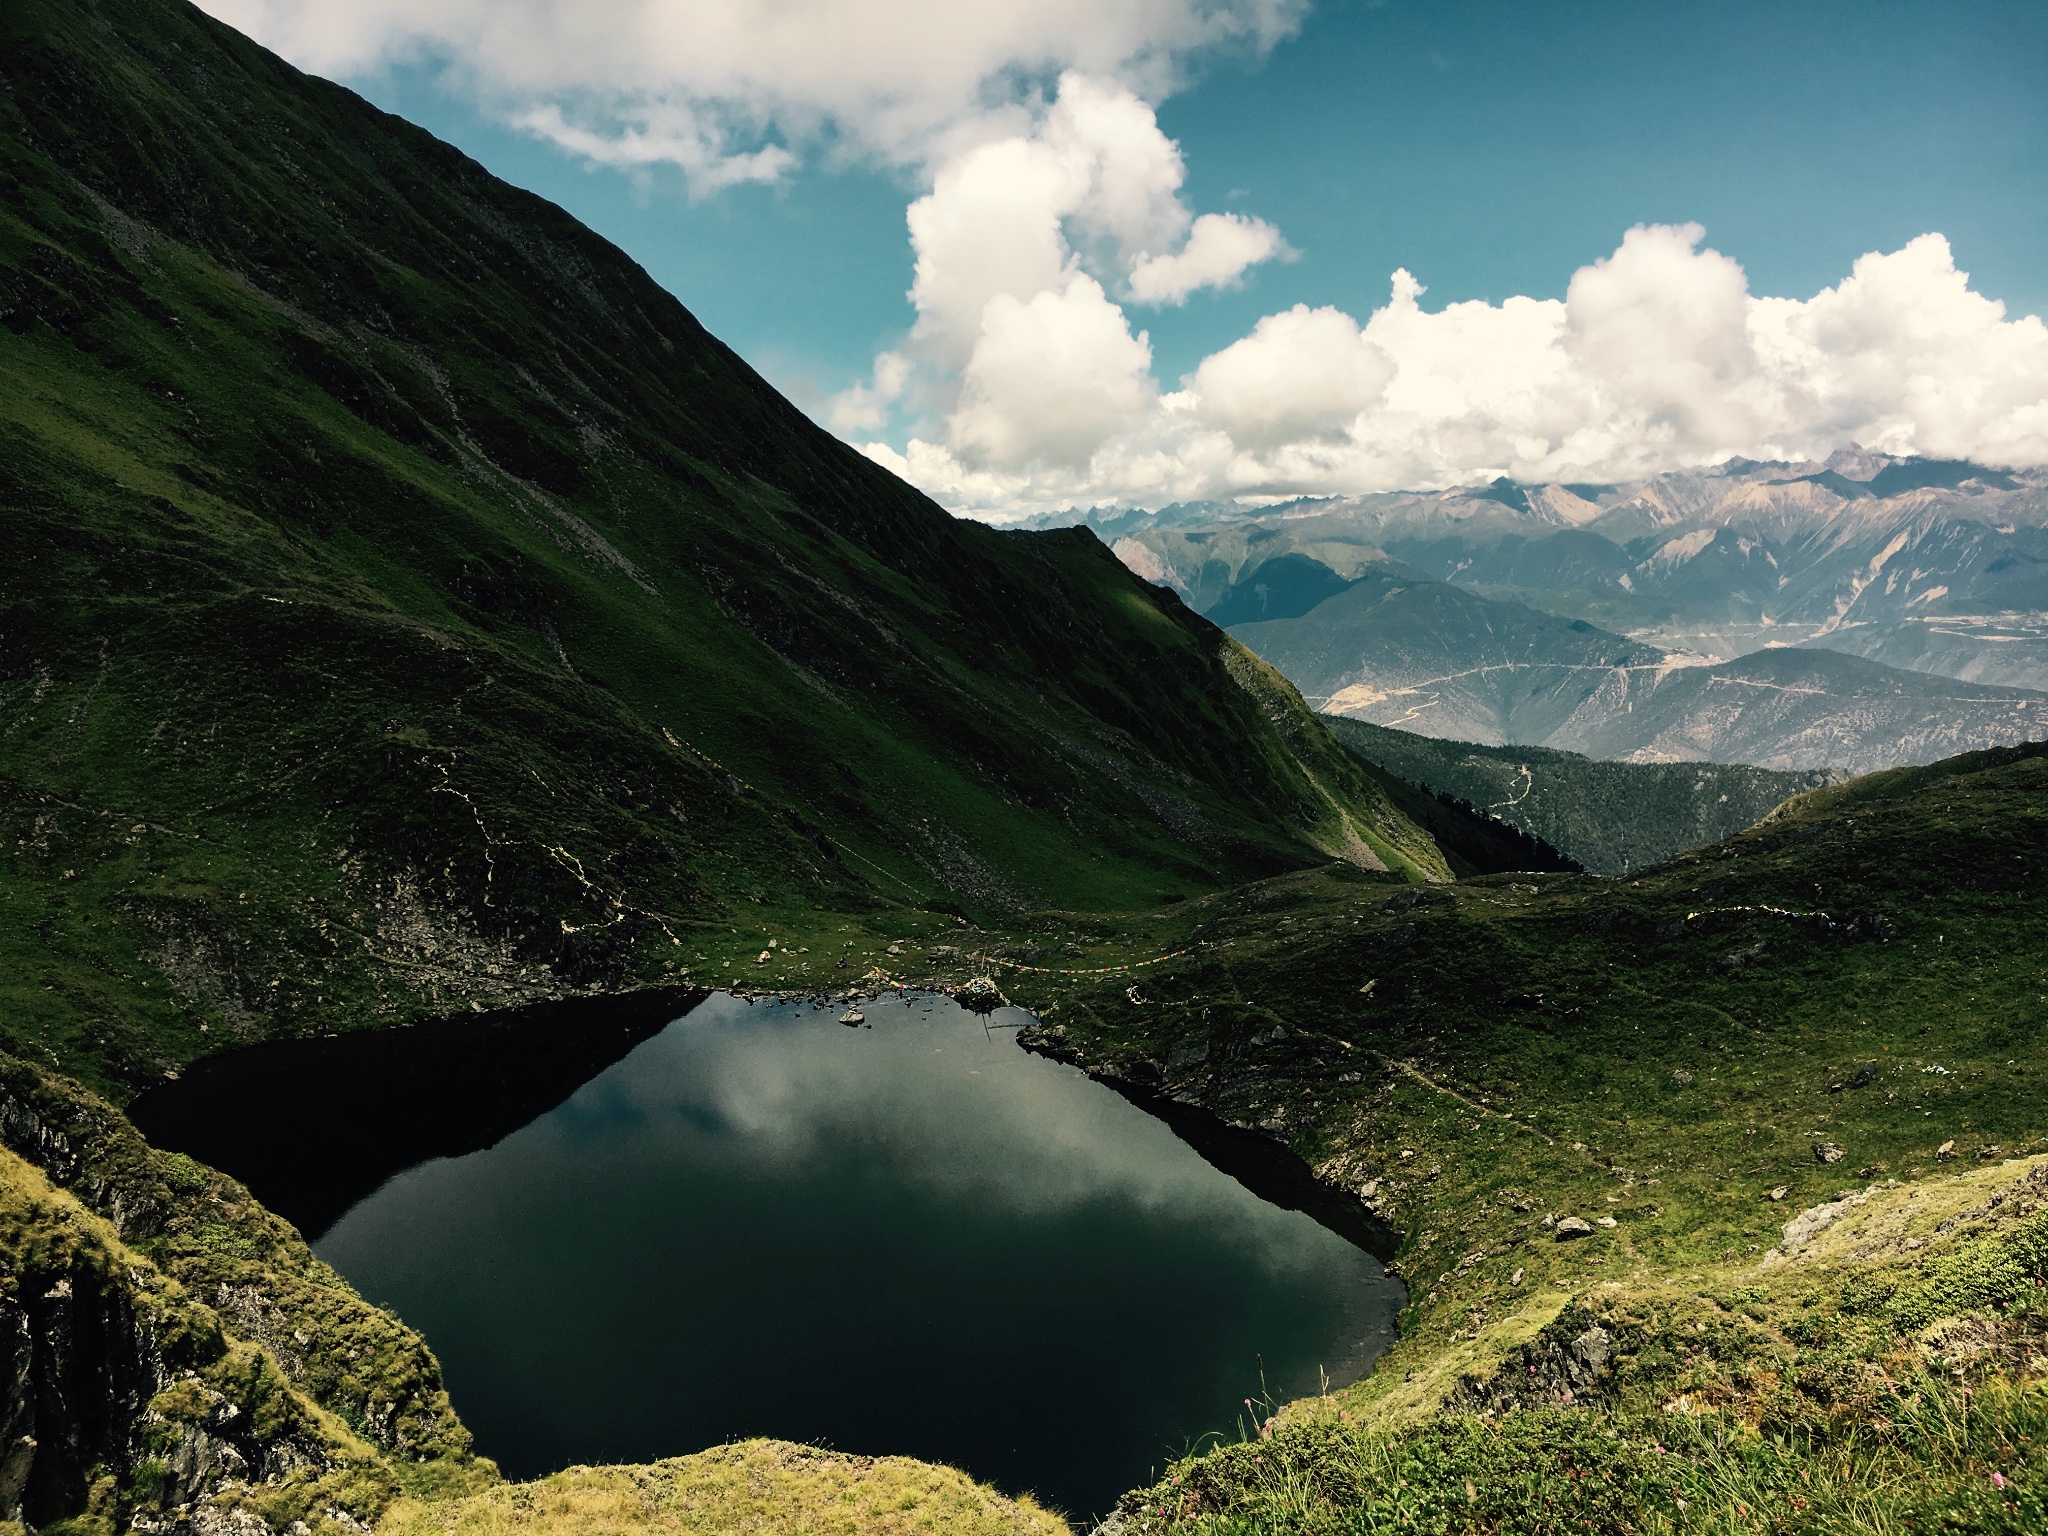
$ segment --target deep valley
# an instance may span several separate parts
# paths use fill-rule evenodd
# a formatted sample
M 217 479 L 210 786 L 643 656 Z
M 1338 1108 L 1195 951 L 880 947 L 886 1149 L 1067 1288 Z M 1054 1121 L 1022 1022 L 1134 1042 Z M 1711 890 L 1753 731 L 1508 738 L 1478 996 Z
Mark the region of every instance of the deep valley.
M 1847 450 L 1822 464 L 1729 463 L 1628 486 L 1489 487 L 1241 508 L 1112 509 L 1004 531 L 954 516 L 808 420 L 618 248 L 439 141 L 175 0 L 14 0 L 0 16 L 0 1402 L 0 1536 L 912 1536 L 1278 1536 L 2034 1532 L 2048 1515 L 2048 675 L 2041 672 L 2043 474 Z

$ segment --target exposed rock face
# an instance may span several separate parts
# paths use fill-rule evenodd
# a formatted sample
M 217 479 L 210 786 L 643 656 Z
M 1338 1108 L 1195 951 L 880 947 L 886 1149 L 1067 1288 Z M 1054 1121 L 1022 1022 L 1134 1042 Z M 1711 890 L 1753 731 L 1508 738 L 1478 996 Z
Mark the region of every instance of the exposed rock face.
M 75 1254 L 35 1254 L 9 1277 L 9 1292 L 0 1303 L 0 1383 L 5 1389 L 4 1419 L 0 1419 L 0 1518 L 40 1525 L 87 1508 L 90 1470 L 98 1465 L 129 1463 L 138 1420 L 159 1386 L 156 1330 L 123 1290 L 108 1284 Z
M 978 1014 L 989 1013 L 1006 1001 L 993 979 L 985 975 L 976 975 L 953 990 L 954 999 L 969 1010 Z
M 1600 1397 L 1610 1379 L 1619 1347 L 1616 1339 L 1600 1322 L 1581 1310 L 1569 1308 L 1535 1338 L 1505 1358 L 1490 1377 L 1466 1376 L 1446 1399 L 1445 1407 L 1454 1411 L 1494 1413 L 1549 1406 L 1569 1405 Z
M 1784 1226 L 1780 1252 L 1788 1255 L 1798 1253 L 1808 1243 L 1854 1207 L 1865 1203 L 1869 1197 L 1867 1192 L 1845 1192 L 1835 1199 L 1804 1210 Z
M 391 1460 L 438 1461 L 459 1477 L 477 1465 L 440 1384 L 438 1365 L 415 1334 L 361 1299 L 313 1256 L 295 1232 L 221 1174 L 149 1147 L 118 1112 L 76 1086 L 0 1057 L 0 1287 L 0 1518 L 37 1527 L 78 1517 L 167 1536 L 255 1536 L 302 1521 L 366 1528 L 395 1490 Z
M 370 1468 L 343 1492 L 334 1474 L 366 1458 L 328 1430 L 265 1354 L 227 1334 L 217 1316 L 128 1250 L 107 1228 L 17 1158 L 0 1152 L 0 1221 L 13 1264 L 0 1286 L 0 1517 L 34 1527 L 81 1516 L 159 1534 L 211 1531 L 237 1524 L 250 1491 L 259 1486 L 287 1520 L 309 1513 L 363 1523 L 389 1495 L 389 1480 Z

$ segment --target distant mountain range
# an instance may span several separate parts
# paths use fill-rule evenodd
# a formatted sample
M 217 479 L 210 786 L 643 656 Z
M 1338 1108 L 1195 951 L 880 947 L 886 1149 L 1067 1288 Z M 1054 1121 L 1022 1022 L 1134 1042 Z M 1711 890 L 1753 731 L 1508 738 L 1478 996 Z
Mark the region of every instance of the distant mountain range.
M 1310 586 L 1307 557 L 1292 554 L 1258 570 L 1215 607 L 1216 619 L 1298 685 L 1315 708 L 1433 735 L 1482 742 L 1549 742 L 1621 675 L 1651 674 L 1663 666 L 1663 653 L 1579 620 L 1567 620 L 1389 568 L 1371 568 L 1310 608 L 1279 600 L 1267 603 L 1268 618 L 1232 620 L 1231 615 L 1253 612 L 1263 589 L 1281 600 Z M 1284 566 L 1270 585 L 1263 577 L 1275 564 Z
M 1230 623 L 1230 631 L 1295 683 L 1313 705 L 1327 713 L 1461 741 L 1542 745 L 1604 759 L 1651 763 L 1706 761 L 1801 771 L 1837 767 L 1863 772 L 2048 736 L 2048 692 L 1962 682 L 1821 649 L 1780 647 L 1708 666 L 1696 655 L 1677 657 L 1595 626 L 1418 577 L 1399 566 L 1370 568 L 1349 583 L 1299 554 L 1278 557 L 1229 590 L 1213 611 L 1221 619 L 1262 608 L 1273 617 Z M 1300 605 L 1334 581 L 1336 589 L 1304 610 Z
M 1596 873 L 1625 874 L 1732 835 L 1756 824 L 1790 797 L 1846 780 L 1839 770 L 1780 772 L 1745 765 L 1692 762 L 1647 764 L 1594 761 L 1577 754 L 1538 747 L 1490 746 L 1438 739 L 1340 717 L 1327 718 L 1332 733 L 1349 750 L 1393 776 L 1518 829 Z
M 1842 452 L 1823 464 L 1734 464 L 1625 486 L 1517 486 L 1302 502 L 1252 511 L 1214 504 L 1088 516 L 1130 567 L 1230 629 L 1328 712 L 1451 739 L 1538 744 L 1625 760 L 1744 762 L 1785 769 L 1872 769 L 2048 735 L 2048 473 Z
M 1096 512 L 1088 518 L 1139 573 L 1174 588 L 1205 613 L 1248 574 L 1280 555 L 1302 553 L 1346 578 L 1393 560 L 1423 576 L 1603 627 L 1658 648 L 1731 659 L 1776 643 L 1818 647 L 1966 681 L 2048 689 L 2048 470 L 2004 471 L 1962 462 L 1903 459 L 1846 449 L 1823 463 L 1731 463 L 1624 485 L 1518 485 L 1295 502 L 1251 511 L 1215 504 L 1170 507 L 1159 513 Z

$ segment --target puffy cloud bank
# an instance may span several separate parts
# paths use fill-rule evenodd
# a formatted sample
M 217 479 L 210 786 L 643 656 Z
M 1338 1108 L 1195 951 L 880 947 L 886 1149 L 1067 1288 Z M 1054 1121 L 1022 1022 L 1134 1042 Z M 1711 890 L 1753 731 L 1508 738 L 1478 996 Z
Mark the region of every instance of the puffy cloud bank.
M 1293 254 L 1271 223 L 1186 206 L 1181 150 L 1159 130 L 1152 107 L 1195 56 L 1218 47 L 1268 48 L 1300 24 L 1305 0 L 422 0 L 201 0 L 209 11 L 311 70 L 345 75 L 411 56 L 436 58 L 508 119 L 602 165 L 681 167 L 696 192 L 778 177 L 818 146 L 922 168 L 931 190 L 908 208 L 916 323 L 827 414 L 832 427 L 954 509 L 993 517 L 1075 505 L 1424 488 L 1508 476 L 1531 481 L 1621 478 L 1728 458 L 1816 458 L 1843 444 L 2012 465 L 2048 464 L 2048 327 L 1973 291 L 1938 233 L 1859 259 L 1844 281 L 1808 299 L 1760 297 L 1696 226 L 1642 226 L 1572 278 L 1566 298 L 1422 307 L 1422 284 L 1398 270 L 1387 303 L 1364 318 L 1302 304 L 1269 316 L 1170 387 L 1155 377 L 1150 342 L 1130 311 L 1175 304 Z
M 1027 479 L 1046 466 L 1086 466 L 1115 438 L 1161 409 L 1148 340 L 1134 333 L 1112 289 L 1131 302 L 1178 303 L 1198 289 L 1235 283 L 1251 265 L 1291 254 L 1271 224 L 1239 215 L 1192 215 L 1180 196 L 1185 170 L 1178 147 L 1159 130 L 1152 108 L 1127 88 L 1069 71 L 1052 102 L 1022 130 L 970 146 L 937 167 L 931 192 L 910 205 L 907 218 L 917 265 L 910 294 L 919 316 L 903 345 L 878 359 L 873 381 L 842 394 L 830 409 L 833 426 L 851 434 L 877 429 L 898 412 L 944 420 L 944 454 L 958 455 L 958 463 Z
M 1300 306 L 1268 316 L 1167 391 L 1143 370 L 1148 350 L 1098 284 L 1085 278 L 992 292 L 962 374 L 961 405 L 901 450 L 871 441 L 864 450 L 955 509 L 994 517 L 1071 505 L 1360 492 L 1469 483 L 1503 475 L 1534 482 L 1620 479 L 1735 457 L 1816 459 L 1849 442 L 1889 452 L 2022 465 L 2048 464 L 2048 327 L 1974 291 L 1939 233 L 1858 260 L 1844 281 L 1806 300 L 1753 296 L 1741 267 L 1689 225 L 1632 228 L 1613 254 L 1577 271 L 1563 301 L 1523 298 L 1422 308 L 1423 287 L 1405 270 L 1394 273 L 1389 301 L 1362 323 L 1336 309 Z M 1032 368 L 981 364 L 1022 350 L 1039 359 Z M 1128 300 L 1139 301 L 1141 263 L 1129 266 Z M 1018 313 L 1036 316 L 1036 339 L 1019 335 Z M 899 396 L 912 372 L 897 353 Z M 1048 395 L 1064 388 L 1073 411 Z
M 778 177 L 794 160 L 788 144 L 828 131 L 858 152 L 921 163 L 955 137 L 986 135 L 988 117 L 1012 109 L 1031 84 L 1070 69 L 1121 81 L 1154 98 L 1171 87 L 1189 56 L 1221 46 L 1267 49 L 1298 26 L 1306 0 L 679 0 L 199 0 L 204 9 L 312 72 L 346 76 L 412 57 L 440 58 L 512 121 L 604 164 L 680 166 L 698 190 Z

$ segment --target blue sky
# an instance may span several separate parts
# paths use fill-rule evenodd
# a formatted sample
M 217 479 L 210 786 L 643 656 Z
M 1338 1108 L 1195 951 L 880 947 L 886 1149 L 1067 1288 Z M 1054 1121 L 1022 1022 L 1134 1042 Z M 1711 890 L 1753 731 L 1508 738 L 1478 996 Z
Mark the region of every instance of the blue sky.
M 1709 247 L 1741 264 L 1752 295 L 1805 298 L 1842 281 L 1865 252 L 1896 252 L 1927 231 L 1945 234 L 1973 293 L 2005 301 L 2010 321 L 2048 307 L 2048 6 L 2039 3 L 1665 4 L 1491 0 L 1321 0 L 1294 14 L 1295 0 L 1209 0 L 1277 11 L 1280 40 L 1169 49 L 1176 89 L 1156 67 L 1097 70 L 1140 95 L 1183 155 L 1185 211 L 1242 213 L 1276 225 L 1295 259 L 1254 262 L 1235 283 L 1201 288 L 1178 305 L 1133 306 L 1111 270 L 1095 276 L 1152 348 L 1141 391 L 1169 393 L 1204 360 L 1292 305 L 1333 306 L 1361 324 L 1388 300 L 1389 273 L 1404 267 L 1425 287 L 1424 312 L 1462 300 L 1563 299 L 1576 271 L 1613 253 L 1632 225 L 1700 223 Z M 549 89 L 528 74 L 506 87 L 455 27 L 365 60 L 302 43 L 279 16 L 336 7 L 342 0 L 208 0 L 212 9 L 328 73 L 466 149 L 499 175 L 553 199 L 625 248 L 719 334 L 820 419 L 915 322 L 905 210 L 947 165 L 938 127 L 919 148 L 883 145 L 828 100 L 814 115 L 764 108 L 746 143 L 788 143 L 795 161 L 777 180 L 694 192 L 677 165 L 603 166 L 507 121 Z M 1132 489 L 1078 469 L 1070 434 L 974 436 L 958 425 L 965 352 L 943 364 L 918 355 L 919 375 L 872 430 L 896 450 L 920 434 L 951 443 L 954 500 L 1011 494 L 963 489 L 976 471 L 1036 479 L 1039 500 Z M 1449 480 L 1497 468 L 1514 452 L 1493 443 L 1440 463 L 1385 453 L 1342 470 L 1260 467 L 1230 472 L 1257 490 L 1315 489 L 1313 477 L 1432 473 Z M 1059 61 L 1036 61 L 982 85 L 981 103 L 1027 100 L 1017 81 L 1052 95 Z M 2014 441 L 2011 410 L 2004 426 L 1928 429 L 1910 447 Z M 1765 414 L 1746 430 L 1779 441 L 1821 429 Z M 1744 442 L 1680 435 L 1670 453 L 1724 456 Z M 585 71 L 555 97 L 588 105 L 594 76 Z M 1868 405 L 1870 422 L 1896 421 L 1897 401 Z M 699 0 L 663 0 L 687 25 Z M 713 10 L 752 0 L 701 0 Z
M 1405 265 L 1429 286 L 1428 304 L 1522 293 L 1560 298 L 1574 268 L 1607 252 L 1633 223 L 1701 221 L 1711 242 L 1745 264 L 1758 291 L 1804 297 L 1841 278 L 1855 257 L 1933 230 L 1948 234 L 1975 287 L 2022 313 L 2048 310 L 2048 4 L 1535 4 L 1504 0 L 1325 0 L 1270 56 L 1198 59 L 1198 82 L 1162 105 L 1160 125 L 1184 146 L 1195 203 L 1253 211 L 1276 222 L 1303 258 L 1149 324 L 1169 378 L 1273 308 L 1303 301 L 1365 311 L 1384 301 L 1388 273 Z M 459 145 L 504 178 L 548 196 L 621 245 L 717 332 L 786 388 L 838 390 L 912 320 L 904 205 L 918 189 L 914 172 L 810 164 L 780 187 L 741 186 L 693 201 L 676 170 L 633 178 L 506 127 L 443 83 L 440 67 L 421 65 L 350 77 L 354 89 Z

